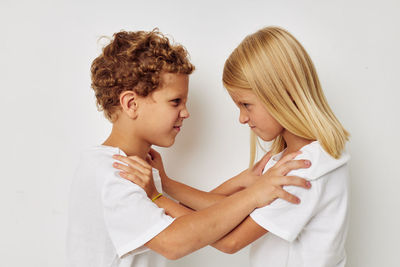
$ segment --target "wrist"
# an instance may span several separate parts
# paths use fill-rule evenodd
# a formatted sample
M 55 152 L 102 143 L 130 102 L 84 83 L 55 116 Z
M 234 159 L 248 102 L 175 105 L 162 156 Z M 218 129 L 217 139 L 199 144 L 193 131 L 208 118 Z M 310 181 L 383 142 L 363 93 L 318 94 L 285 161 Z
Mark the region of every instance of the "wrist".
M 168 192 L 172 185 L 171 186 L 172 180 L 173 179 L 169 178 L 165 173 L 162 175 L 160 174 L 162 185 L 163 191 L 167 192 L 168 194 Z
M 151 200 L 153 201 L 151 202 L 155 202 L 163 196 L 163 194 L 162 193 L 158 193 L 158 194 L 154 196 Z
M 240 194 L 244 194 L 245 196 L 246 201 L 252 209 L 255 209 L 259 207 L 259 202 L 257 196 L 257 188 L 253 186 L 251 186 L 249 187 L 244 189 L 239 192 Z
M 155 190 L 149 195 L 147 196 L 151 199 L 153 199 L 160 194 L 157 190 Z

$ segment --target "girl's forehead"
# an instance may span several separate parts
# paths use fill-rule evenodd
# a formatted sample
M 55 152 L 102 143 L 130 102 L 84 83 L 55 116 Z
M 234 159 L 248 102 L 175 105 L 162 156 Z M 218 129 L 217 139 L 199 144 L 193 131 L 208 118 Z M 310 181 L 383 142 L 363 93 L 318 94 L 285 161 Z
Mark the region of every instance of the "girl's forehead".
M 255 95 L 252 90 L 248 89 L 235 88 L 228 91 L 232 98 L 235 99 L 247 99 L 255 97 Z

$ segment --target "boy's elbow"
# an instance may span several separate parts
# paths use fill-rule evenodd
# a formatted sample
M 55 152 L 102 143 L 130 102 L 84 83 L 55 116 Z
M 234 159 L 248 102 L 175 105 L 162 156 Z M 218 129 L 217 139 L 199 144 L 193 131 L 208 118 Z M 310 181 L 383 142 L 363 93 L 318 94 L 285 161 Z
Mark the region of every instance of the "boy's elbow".
M 181 253 L 171 252 L 166 252 L 168 253 L 163 253 L 162 255 L 169 260 L 177 260 L 183 257 L 184 256 L 179 254 Z
M 182 246 L 179 246 L 175 244 L 166 244 L 161 251 L 157 252 L 166 258 L 170 260 L 177 260 L 185 256 L 190 253 L 187 249 L 183 248 L 182 250 Z M 165 242 L 168 243 L 170 242 Z

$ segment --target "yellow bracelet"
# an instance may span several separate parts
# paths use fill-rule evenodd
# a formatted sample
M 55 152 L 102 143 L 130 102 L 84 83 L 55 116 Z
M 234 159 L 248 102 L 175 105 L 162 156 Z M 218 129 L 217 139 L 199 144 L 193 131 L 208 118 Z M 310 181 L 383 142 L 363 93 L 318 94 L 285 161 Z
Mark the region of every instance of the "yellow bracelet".
M 152 199 L 153 202 L 163 195 L 164 194 L 160 193 L 153 198 Z

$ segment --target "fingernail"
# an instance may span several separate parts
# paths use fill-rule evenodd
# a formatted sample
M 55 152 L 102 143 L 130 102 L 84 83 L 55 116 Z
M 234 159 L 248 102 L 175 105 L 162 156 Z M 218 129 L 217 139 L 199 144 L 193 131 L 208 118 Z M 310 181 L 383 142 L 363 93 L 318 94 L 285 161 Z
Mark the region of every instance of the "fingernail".
M 118 165 L 118 163 L 114 162 L 113 165 L 115 167 L 119 166 Z
M 306 160 L 305 164 L 307 165 L 305 166 L 311 166 L 311 162 L 307 160 Z
M 120 155 L 114 155 L 111 157 L 116 158 Z
M 299 199 L 297 199 L 296 202 L 298 204 L 302 201 Z
M 124 172 L 120 172 L 119 175 L 123 177 L 124 175 L 125 177 L 125 173 Z
M 311 183 L 308 181 L 307 180 L 306 185 L 307 187 L 311 187 Z

